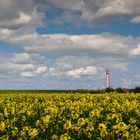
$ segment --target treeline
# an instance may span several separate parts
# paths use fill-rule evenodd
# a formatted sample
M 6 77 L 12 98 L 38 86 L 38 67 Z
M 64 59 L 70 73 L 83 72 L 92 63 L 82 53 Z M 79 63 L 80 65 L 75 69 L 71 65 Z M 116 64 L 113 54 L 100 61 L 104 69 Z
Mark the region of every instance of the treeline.
M 120 87 L 115 89 L 113 88 L 109 88 L 105 89 L 105 92 L 111 92 L 124 93 L 129 93 L 127 92 L 132 93 L 130 92 L 136 93 L 140 93 L 140 87 L 135 87 L 134 89 L 122 88 Z
M 67 93 L 65 94 L 72 93 L 89 93 L 93 94 L 104 93 L 116 92 L 117 93 L 129 93 L 127 92 L 132 93 L 132 92 L 135 93 L 140 93 L 140 87 L 135 87 L 134 89 L 130 89 L 124 88 L 118 87 L 120 88 L 115 88 L 117 89 L 113 88 L 101 89 L 93 90 L 85 89 L 69 90 L 0 90 L 0 93 L 17 93 L 15 94 L 22 93 L 29 93 L 33 94 L 36 93 L 34 94 L 39 93 Z
M 129 93 L 127 92 L 132 93 L 140 93 L 140 87 L 136 87 L 133 89 L 124 88 L 118 87 L 120 88 L 110 88 L 104 89 L 90 90 L 80 89 L 76 90 L 76 92 L 83 93 L 89 93 L 93 94 L 104 93 L 116 92 L 117 93 Z

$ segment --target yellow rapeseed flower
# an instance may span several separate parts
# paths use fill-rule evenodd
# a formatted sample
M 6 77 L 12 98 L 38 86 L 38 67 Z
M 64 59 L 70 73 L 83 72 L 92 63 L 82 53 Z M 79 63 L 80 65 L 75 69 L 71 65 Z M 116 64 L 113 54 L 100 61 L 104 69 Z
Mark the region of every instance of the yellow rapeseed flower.
M 100 115 L 100 110 L 96 109 L 92 111 L 89 113 L 90 118 L 91 117 L 99 117 Z
M 99 125 L 99 129 L 102 130 L 106 130 L 106 125 L 104 123 L 100 123 Z
M 14 127 L 12 131 L 12 136 L 16 136 L 18 132 L 18 128 L 16 127 Z
M 52 137 L 52 140 L 58 140 L 58 136 L 54 134 Z
M 127 130 L 128 128 L 128 126 L 123 122 L 122 122 L 118 123 L 118 124 L 113 126 L 113 129 L 116 129 L 120 131 Z
M 23 140 L 21 137 L 16 140 Z
M 129 132 L 127 131 L 126 130 L 123 134 L 124 137 L 128 139 L 129 137 Z
M 11 114 L 14 115 L 15 115 L 15 108 L 13 106 L 11 109 Z
M 4 116 L 7 118 L 9 114 L 6 108 L 4 110 Z
M 66 133 L 65 133 L 60 136 L 60 140 L 69 140 L 70 138 L 70 136 Z
M 27 116 L 31 116 L 32 112 L 28 110 L 27 113 L 26 111 Z
M 115 108 L 112 108 L 111 111 L 113 113 L 115 113 L 116 109 L 115 111 Z
M 78 121 L 78 125 L 82 126 L 83 124 L 84 126 L 85 122 L 84 118 L 79 118 Z
M 4 131 L 6 127 L 5 123 L 3 122 L 4 121 L 0 122 L 0 131 Z
M 61 137 L 60 136 L 60 140 L 67 140 L 69 139 L 65 136 Z
M 49 122 L 50 117 L 51 116 L 47 115 L 42 118 L 43 120 L 43 124 L 46 126 Z
M 66 129 L 70 129 L 72 125 L 71 122 L 72 121 L 67 121 L 64 125 L 65 130 Z
M 37 120 L 36 122 L 36 126 L 39 126 L 40 124 L 40 120 Z
M 106 129 L 106 125 L 102 123 L 100 124 L 99 125 L 100 135 L 101 137 L 105 137 L 105 136 L 107 133 Z
M 35 137 L 38 135 L 38 130 L 35 128 L 29 130 L 29 135 L 34 138 Z
M 24 137 L 26 134 L 26 132 L 22 130 L 23 131 L 19 131 L 21 132 L 19 133 L 21 137 Z

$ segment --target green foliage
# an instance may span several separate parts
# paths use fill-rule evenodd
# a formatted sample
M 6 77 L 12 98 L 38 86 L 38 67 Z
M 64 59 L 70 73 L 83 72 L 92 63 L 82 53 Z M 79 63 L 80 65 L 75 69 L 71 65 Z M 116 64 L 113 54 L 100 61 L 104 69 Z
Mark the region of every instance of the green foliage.
M 120 93 L 125 93 L 123 89 L 120 87 L 114 90 L 117 92 Z
M 106 88 L 105 92 L 109 92 L 108 93 L 116 91 L 114 89 L 110 87 L 111 88 Z
M 135 93 L 140 93 L 140 87 L 135 87 Z

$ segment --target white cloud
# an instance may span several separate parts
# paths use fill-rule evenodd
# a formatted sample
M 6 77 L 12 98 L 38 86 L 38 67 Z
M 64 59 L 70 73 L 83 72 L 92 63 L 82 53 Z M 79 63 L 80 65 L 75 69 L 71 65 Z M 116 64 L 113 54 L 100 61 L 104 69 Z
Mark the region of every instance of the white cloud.
M 32 71 L 25 71 L 20 74 L 24 77 L 32 77 L 42 75 L 47 72 L 47 67 L 45 66 L 40 66 L 42 67 L 37 67 L 37 69 Z
M 45 59 L 41 56 L 36 55 L 34 54 L 20 53 L 16 53 L 14 54 L 4 55 L 0 54 L 0 66 L 1 64 L 0 70 L 0 74 L 4 74 L 5 75 L 7 74 L 16 75 L 17 77 L 20 76 L 24 77 L 35 76 L 43 75 L 47 70 L 47 66 L 46 65 L 48 64 L 43 63 L 43 59 Z M 42 61 L 42 63 L 39 62 Z
M 140 54 L 140 43 L 137 48 L 134 48 L 131 52 L 130 51 L 131 55 L 135 56 L 139 56 Z
M 108 0 L 107 4 L 104 4 L 103 8 L 102 5 L 97 11 L 95 15 L 95 17 L 99 18 L 97 17 L 110 16 L 112 15 L 116 16 L 123 15 L 121 16 L 126 15 L 130 15 L 136 12 L 133 10 L 135 10 L 134 7 L 136 1 L 133 2 L 135 3 L 130 3 L 130 2 L 129 0 L 125 1 L 119 0 L 114 0 L 110 1 Z
M 40 35 L 35 33 L 33 34 L 24 34 L 20 36 L 14 36 L 13 38 L 7 37 L 9 43 L 17 44 L 22 45 L 23 49 L 29 53 L 24 53 L 21 55 L 16 54 L 14 60 L 11 60 L 14 62 L 23 63 L 22 60 L 23 60 L 36 66 L 33 70 L 30 70 L 22 71 L 22 76 L 25 77 L 32 77 L 36 75 L 37 75 L 37 67 L 40 67 L 39 63 L 44 65 L 42 61 L 42 60 L 46 61 L 47 57 L 47 55 L 45 57 L 40 55 L 35 59 L 27 54 L 30 53 L 36 53 L 53 55 L 51 59 L 53 59 L 54 54 L 59 56 L 53 60 L 51 60 L 50 59 L 51 62 L 48 73 L 48 75 L 53 76 L 61 77 L 69 75 L 72 75 L 72 73 L 78 73 L 82 75 L 82 72 L 77 71 L 81 68 L 90 66 L 94 66 L 98 68 L 101 67 L 105 70 L 108 66 L 108 68 L 117 69 L 121 69 L 122 71 L 126 71 L 129 65 L 129 59 L 135 55 L 134 51 L 137 47 L 140 42 L 140 41 L 139 37 L 125 36 L 115 35 L 110 33 L 106 33 L 95 35 L 74 35 L 62 34 L 58 34 Z M 42 59 L 39 61 L 40 57 Z M 38 64 L 35 63 L 36 60 Z
M 33 77 L 35 75 L 31 72 L 23 72 L 20 74 L 24 77 Z
M 73 77 L 78 78 L 83 75 L 93 75 L 97 73 L 97 71 L 96 67 L 92 66 L 86 66 L 88 67 L 83 67 L 73 70 L 69 70 L 67 73 L 67 75 Z
M 10 39 L 9 41 L 16 44 L 22 44 L 23 48 L 24 46 L 25 51 L 32 52 L 36 52 L 40 53 L 43 52 L 47 52 L 51 53 L 51 52 L 55 53 L 56 52 L 61 54 L 62 53 L 72 53 L 77 55 L 78 54 L 89 54 L 93 55 L 100 54 L 104 54 L 109 55 L 107 54 L 124 55 L 128 55 L 131 49 L 136 48 L 139 42 L 140 42 L 139 39 L 128 36 L 128 37 L 110 34 L 89 35 L 72 35 L 60 34 L 44 35 L 32 34 L 28 34 L 30 35 L 25 35 L 18 37 L 19 36 Z
M 135 24 L 139 24 L 140 22 L 140 16 L 137 16 L 135 17 L 130 21 Z
M 14 63 L 26 63 L 31 61 L 30 55 L 26 53 L 22 53 L 18 54 L 17 53 L 13 54 L 13 57 L 11 59 L 11 61 Z
M 36 33 L 31 33 L 26 32 L 21 35 L 16 31 L 11 33 L 11 31 L 6 29 L 2 29 L 4 30 L 0 30 L 0 35 L 2 38 L 0 39 L 6 42 L 22 46 L 26 52 L 35 52 L 40 53 L 44 52 L 49 53 L 71 54 L 76 55 L 84 55 L 82 54 L 95 55 L 99 54 L 106 55 L 123 55 L 128 56 L 131 50 L 136 48 L 140 42 L 140 39 L 136 37 L 137 38 L 130 36 L 125 36 L 115 35 L 110 33 L 106 33 L 95 35 L 78 35 L 58 34 L 52 34 L 40 35 Z
M 58 59 L 57 60 L 49 70 L 49 75 L 57 77 L 67 77 L 67 76 L 71 78 L 80 78 L 85 75 L 85 76 L 98 75 L 98 78 L 102 77 L 104 72 L 105 72 L 106 68 L 108 68 L 114 71 L 128 71 L 128 68 L 129 64 L 128 60 L 124 58 L 114 57 L 114 58 L 109 56 L 107 57 L 96 57 L 96 59 L 93 58 L 95 57 L 89 56 L 65 56 Z
M 46 72 L 47 71 L 47 67 L 45 66 L 41 66 L 43 67 L 38 67 L 35 72 L 37 74 L 41 74 Z

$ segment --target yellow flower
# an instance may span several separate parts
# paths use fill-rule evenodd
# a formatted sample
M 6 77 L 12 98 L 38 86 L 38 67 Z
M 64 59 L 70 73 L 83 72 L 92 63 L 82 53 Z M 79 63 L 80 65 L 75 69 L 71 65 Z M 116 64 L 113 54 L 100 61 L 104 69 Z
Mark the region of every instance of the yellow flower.
M 99 117 L 100 115 L 100 111 L 98 109 L 94 109 L 96 110 L 91 111 L 89 115 L 91 117 Z
M 29 127 L 28 126 L 24 126 L 23 129 L 23 131 L 28 131 L 29 129 Z
M 135 124 L 134 127 L 132 124 L 130 127 L 131 132 L 135 132 L 139 129 L 138 128 Z
M 79 118 L 78 121 L 78 125 L 82 126 L 83 124 L 84 126 L 85 122 L 84 118 Z
M 54 134 L 52 137 L 52 140 L 58 140 L 58 136 Z
M 64 128 L 67 129 L 71 128 L 72 124 L 71 126 L 71 121 L 68 121 L 64 124 Z
M 46 126 L 49 122 L 50 117 L 51 116 L 47 115 L 43 117 L 43 124 Z
M 60 140 L 67 140 L 69 139 L 65 136 L 61 137 L 60 136 Z
M 125 100 L 125 103 L 128 107 L 130 104 L 129 100 Z
M 21 137 L 16 140 L 23 140 Z
M 36 126 L 39 126 L 40 122 L 40 120 L 37 120 L 36 122 Z
M 7 118 L 9 114 L 6 108 L 4 110 L 4 116 Z
M 136 124 L 137 121 L 133 118 L 130 118 L 129 122 L 131 123 L 129 124 Z
M 123 135 L 125 138 L 129 138 L 129 132 L 127 131 L 126 130 L 123 134 Z
M 26 116 L 22 116 L 22 121 L 26 122 L 24 121 L 26 121 Z
M 55 116 L 58 112 L 57 108 L 50 108 L 50 112 L 51 114 L 55 114 Z
M 90 124 L 86 127 L 86 131 L 88 132 L 89 131 L 93 131 L 94 130 L 94 126 Z
M 115 114 L 114 115 L 113 113 L 111 118 L 113 119 L 117 119 L 119 117 Z
M 13 106 L 11 109 L 11 114 L 14 115 L 15 115 L 15 108 Z
M 34 137 L 38 135 L 38 130 L 35 128 L 29 130 L 29 135 L 34 138 Z
M 115 108 L 112 108 L 111 111 L 113 113 L 115 113 L 116 109 L 115 111 Z
M 126 129 L 128 129 L 128 126 L 126 124 L 122 122 L 121 124 L 120 122 L 118 127 L 121 129 L 121 128 Z
M 119 124 L 113 126 L 113 129 L 119 129 L 117 130 L 122 131 L 128 129 L 128 127 L 124 122 L 120 122 Z
M 12 131 L 12 136 L 16 136 L 18 132 L 18 128 L 16 127 L 14 127 Z
M 20 131 L 20 133 L 19 133 L 21 137 L 23 137 L 27 134 L 26 133 L 25 131 Z
M 27 113 L 27 116 L 31 116 L 32 112 L 28 110 L 26 113 Z
M 102 123 L 100 124 L 99 125 L 100 135 L 101 137 L 105 137 L 105 136 L 107 133 L 106 129 L 106 125 Z
M 70 138 L 70 137 L 66 132 L 64 135 L 63 133 L 60 137 L 60 140 L 69 140 Z
M 0 131 L 4 131 L 5 130 L 6 126 L 4 122 L 0 122 Z
M 99 129 L 102 130 L 106 130 L 106 125 L 102 123 L 99 124 Z

